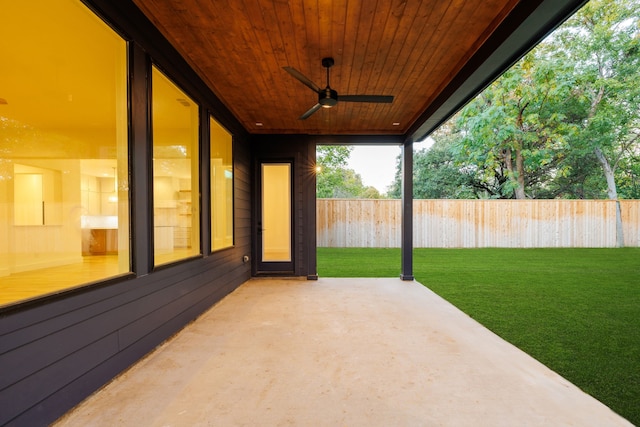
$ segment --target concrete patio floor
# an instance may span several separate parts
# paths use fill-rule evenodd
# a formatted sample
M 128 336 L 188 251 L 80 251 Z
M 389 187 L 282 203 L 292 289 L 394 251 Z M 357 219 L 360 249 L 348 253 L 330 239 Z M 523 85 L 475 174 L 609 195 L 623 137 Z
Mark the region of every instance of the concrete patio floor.
M 280 279 L 251 279 L 125 373 L 60 419 L 56 426 L 285 426 L 632 426 L 629 422 L 549 369 L 489 331 L 417 282 L 404 282 L 398 279 L 321 279 L 316 282 Z

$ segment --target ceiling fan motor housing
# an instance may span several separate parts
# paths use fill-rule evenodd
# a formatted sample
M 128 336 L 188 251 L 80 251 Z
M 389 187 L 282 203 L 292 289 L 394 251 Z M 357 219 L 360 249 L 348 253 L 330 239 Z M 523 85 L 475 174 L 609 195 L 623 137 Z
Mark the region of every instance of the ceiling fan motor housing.
M 338 96 L 337 92 L 329 87 L 327 87 L 319 92 L 319 98 L 318 103 L 324 108 L 330 108 L 336 105 L 338 101 Z

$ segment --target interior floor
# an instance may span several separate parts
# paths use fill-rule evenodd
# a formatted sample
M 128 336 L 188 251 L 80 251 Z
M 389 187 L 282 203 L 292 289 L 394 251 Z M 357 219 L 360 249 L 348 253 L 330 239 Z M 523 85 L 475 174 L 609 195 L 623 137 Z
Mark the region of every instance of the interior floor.
M 89 283 L 117 275 L 118 271 L 118 255 L 94 255 L 81 257 L 83 262 L 16 273 L 0 277 L 0 305 L 16 302 L 56 292 L 83 284 Z
M 90 255 L 82 257 L 82 262 L 16 273 L 5 276 L 0 276 L 0 306 L 18 302 L 61 291 L 67 289 L 102 280 L 121 274 L 118 264 L 118 255 Z M 158 265 L 183 259 L 193 256 L 192 250 L 188 248 L 178 248 L 173 251 L 156 255 L 156 261 Z

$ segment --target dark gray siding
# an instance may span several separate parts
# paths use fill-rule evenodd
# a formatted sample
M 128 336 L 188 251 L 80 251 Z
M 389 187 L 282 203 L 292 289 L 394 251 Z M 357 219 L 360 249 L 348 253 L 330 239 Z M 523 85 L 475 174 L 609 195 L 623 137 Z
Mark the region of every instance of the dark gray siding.
M 132 174 L 131 172 L 134 273 L 105 282 L 67 291 L 60 294 L 0 309 L 0 425 L 47 425 L 56 419 L 170 337 L 250 277 L 250 264 L 243 262 L 243 255 L 251 255 L 251 162 L 249 136 L 230 113 L 208 89 L 183 60 L 129 1 L 90 0 L 86 2 L 130 40 Z M 234 212 L 235 246 L 209 255 L 209 225 L 201 227 L 204 255 L 172 265 L 152 269 L 150 186 L 150 164 L 146 86 L 150 60 L 161 67 L 203 107 L 203 119 L 210 113 L 234 135 Z M 208 150 L 202 152 L 202 189 L 208 189 Z M 202 193 L 204 224 L 208 221 L 208 194 Z
M 5 314 L 0 320 L 0 364 L 3 373 L 0 379 L 0 424 L 39 425 L 52 421 L 180 329 L 249 278 L 249 266 L 242 263 L 242 255 L 249 251 L 245 236 L 235 248 L 201 259 L 191 261 L 138 278 L 63 297 L 42 305 Z

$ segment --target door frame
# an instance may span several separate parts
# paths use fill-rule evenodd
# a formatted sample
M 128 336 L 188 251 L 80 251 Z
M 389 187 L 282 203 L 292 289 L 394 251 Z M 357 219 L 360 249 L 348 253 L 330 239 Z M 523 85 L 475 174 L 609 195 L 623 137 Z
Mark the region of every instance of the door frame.
M 295 182 L 294 177 L 295 163 L 293 158 L 258 158 L 256 164 L 255 172 L 256 176 L 255 207 L 255 220 L 252 229 L 255 243 L 254 262 L 254 274 L 257 276 L 291 276 L 295 275 L 295 264 L 296 258 L 295 235 L 296 224 L 295 217 Z M 263 164 L 289 164 L 290 202 L 290 245 L 291 257 L 290 261 L 262 261 L 262 235 L 261 231 L 262 223 L 262 210 L 263 206 L 262 197 L 262 168 Z

